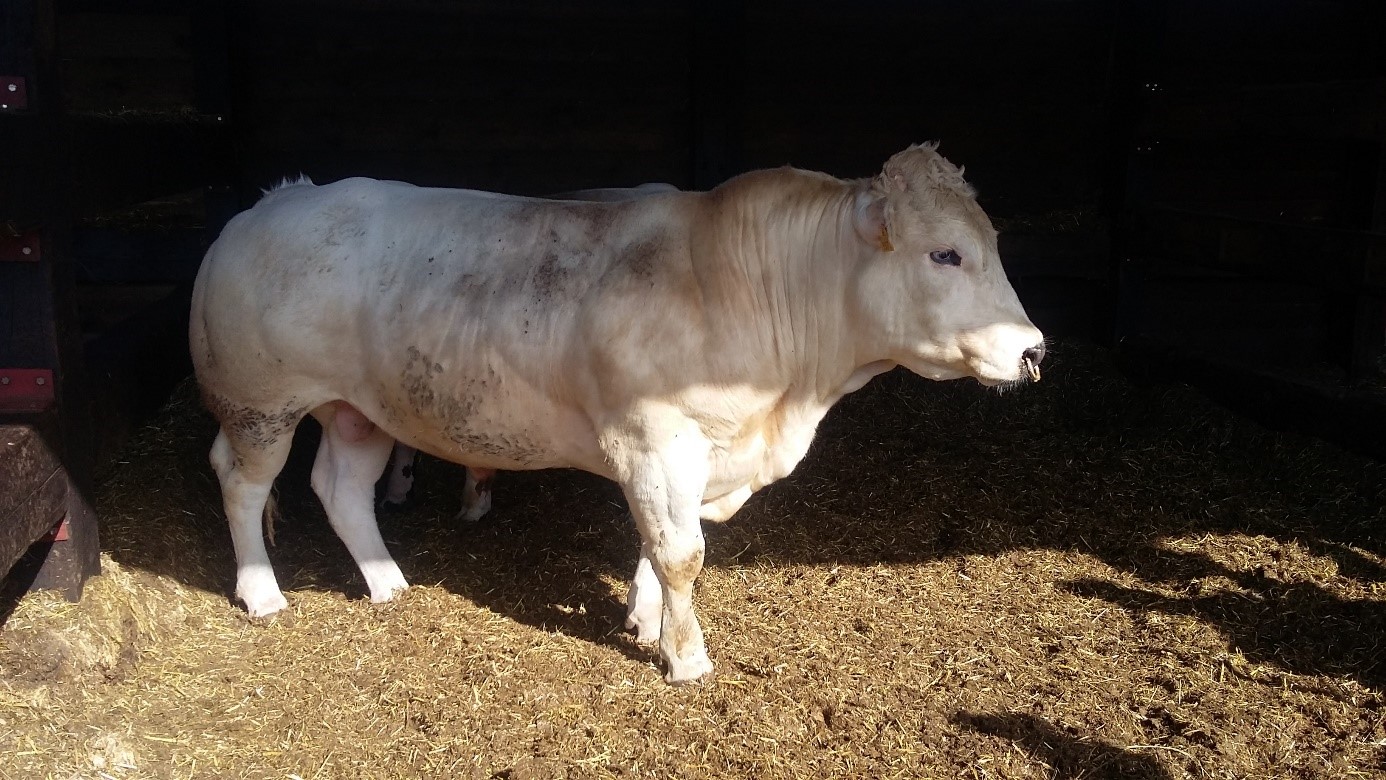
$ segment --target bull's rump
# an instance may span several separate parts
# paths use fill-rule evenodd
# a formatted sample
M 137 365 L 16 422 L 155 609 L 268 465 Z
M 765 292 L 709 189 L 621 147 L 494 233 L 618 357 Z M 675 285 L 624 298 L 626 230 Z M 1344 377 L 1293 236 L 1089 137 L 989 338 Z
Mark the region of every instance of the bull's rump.
M 668 272 L 651 242 L 662 241 L 674 210 L 670 204 L 564 204 L 455 190 L 436 190 L 368 180 L 349 180 L 326 186 L 295 185 L 274 192 L 231 222 L 209 251 L 195 286 L 190 336 L 195 369 L 205 393 L 215 395 L 214 410 L 251 409 L 257 414 L 289 416 L 337 399 L 348 402 L 397 439 L 437 456 L 473 465 L 512 469 L 573 466 L 604 474 L 605 465 L 597 446 L 591 410 L 600 391 L 588 367 L 600 361 L 591 348 L 635 287 L 654 287 L 651 277 Z

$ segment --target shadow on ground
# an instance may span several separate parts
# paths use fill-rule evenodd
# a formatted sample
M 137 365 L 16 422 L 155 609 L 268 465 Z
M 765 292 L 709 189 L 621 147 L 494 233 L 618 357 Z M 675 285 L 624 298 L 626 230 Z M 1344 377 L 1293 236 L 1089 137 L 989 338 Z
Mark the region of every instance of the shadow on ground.
M 1054 780 L 1101 780 L 1108 777 L 1114 780 L 1173 780 L 1173 776 L 1155 759 L 1148 755 L 1094 738 L 1069 732 L 1037 717 L 1013 714 L 1000 715 L 959 712 L 951 718 L 954 725 L 982 734 L 1010 741 L 1034 759 L 1052 767 Z

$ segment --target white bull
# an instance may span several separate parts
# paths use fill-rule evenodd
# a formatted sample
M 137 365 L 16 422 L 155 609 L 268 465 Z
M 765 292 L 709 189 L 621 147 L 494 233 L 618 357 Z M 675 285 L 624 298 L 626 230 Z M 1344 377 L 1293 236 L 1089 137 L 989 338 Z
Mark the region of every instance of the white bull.
M 333 526 L 358 563 L 374 601 L 386 601 L 408 585 L 380 538 L 373 511 L 373 488 L 396 439 L 440 458 L 491 469 L 582 468 L 620 483 L 641 536 L 640 560 L 628 597 L 628 622 L 643 640 L 658 641 L 670 683 L 697 680 L 712 670 L 691 597 L 705 554 L 700 519 L 726 520 L 759 488 L 789 474 L 806 452 L 820 420 L 836 401 L 896 364 L 937 380 L 971 376 L 990 386 L 1037 379 L 1044 346 L 1002 271 L 995 232 L 958 169 L 925 144 L 894 155 L 874 180 L 848 181 L 788 168 L 744 174 L 706 193 L 661 194 L 626 202 L 558 202 L 361 179 L 282 187 L 230 222 L 209 250 L 196 281 L 190 327 L 191 351 L 205 403 L 221 425 L 210 455 L 220 481 L 238 563 L 236 594 L 257 617 L 287 606 L 266 556 L 260 519 L 299 420 L 311 413 L 324 427 L 311 482 Z

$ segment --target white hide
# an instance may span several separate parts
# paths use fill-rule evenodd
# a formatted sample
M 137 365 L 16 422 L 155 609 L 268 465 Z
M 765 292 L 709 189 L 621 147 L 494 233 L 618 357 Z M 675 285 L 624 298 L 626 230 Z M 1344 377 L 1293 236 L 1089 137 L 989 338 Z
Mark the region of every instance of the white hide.
M 1002 271 L 993 229 L 957 169 L 924 145 L 895 155 L 874 180 L 853 182 L 787 168 L 742 175 L 707 193 L 665 193 L 617 203 L 557 202 L 361 179 L 280 188 L 231 221 L 207 254 L 194 288 L 190 348 L 205 401 L 222 426 L 211 456 L 221 482 L 238 561 L 237 594 L 256 616 L 285 606 L 259 536 L 260 513 L 298 420 L 312 412 L 327 430 L 313 480 L 333 523 L 363 571 L 374 599 L 387 599 L 405 584 L 374 528 L 370 489 L 389 458 L 389 439 L 468 466 L 494 469 L 581 468 L 620 483 L 642 537 L 641 567 L 633 583 L 630 621 L 644 640 L 658 641 L 670 682 L 695 681 L 712 670 L 692 603 L 692 587 L 704 559 L 700 516 L 725 520 L 755 491 L 788 474 L 807 451 L 818 422 L 839 398 L 895 364 L 936 379 L 971 376 L 989 385 L 1027 381 L 1027 364 L 1042 356 L 1041 334 L 1031 325 Z M 961 258 L 955 266 L 930 259 L 947 249 Z

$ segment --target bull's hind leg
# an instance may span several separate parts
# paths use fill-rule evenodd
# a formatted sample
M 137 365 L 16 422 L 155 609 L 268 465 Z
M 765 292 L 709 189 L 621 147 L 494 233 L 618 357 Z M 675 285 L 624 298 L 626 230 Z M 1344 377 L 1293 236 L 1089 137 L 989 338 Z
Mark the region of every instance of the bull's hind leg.
M 461 509 L 455 519 L 459 521 L 476 522 L 490 510 L 492 505 L 491 484 L 496 474 L 496 470 L 492 469 L 467 467 L 462 498 Z
M 394 440 L 350 406 L 339 402 L 318 407 L 311 413 L 322 424 L 323 434 L 312 472 L 311 482 L 314 490 L 322 502 L 332 526 L 347 547 L 365 578 L 373 602 L 385 602 L 409 586 L 383 543 L 374 513 L 374 487 L 390 457 Z
M 394 447 L 389 463 L 385 492 L 381 502 L 381 507 L 387 509 L 403 507 L 408 504 L 413 488 L 418 456 L 417 450 L 406 445 L 396 443 Z
M 626 628 L 636 631 L 636 642 L 642 644 L 653 644 L 659 642 L 663 609 L 663 600 L 660 582 L 653 569 L 651 545 L 642 543 L 638 565 L 627 592 L 627 617 L 625 623 Z
M 225 509 L 237 562 L 236 597 L 241 600 L 252 617 L 268 616 L 286 607 L 287 603 L 279 588 L 268 557 L 263 538 L 263 518 L 274 480 L 283 466 L 290 449 L 294 420 L 286 423 L 287 430 L 252 438 L 238 435 L 234 426 L 229 436 L 225 426 L 220 430 L 211 448 L 210 461 L 220 481 Z

